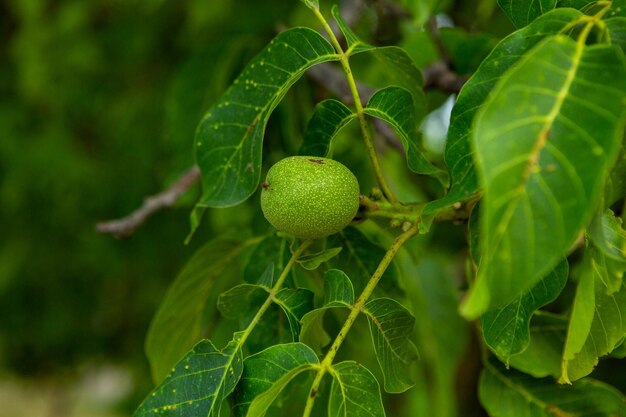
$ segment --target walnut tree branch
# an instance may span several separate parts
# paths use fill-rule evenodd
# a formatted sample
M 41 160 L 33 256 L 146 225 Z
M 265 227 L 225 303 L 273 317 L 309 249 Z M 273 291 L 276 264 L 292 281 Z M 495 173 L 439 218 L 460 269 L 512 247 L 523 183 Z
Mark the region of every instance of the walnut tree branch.
M 119 238 L 126 238 L 131 236 L 135 231 L 139 227 L 150 217 L 163 208 L 170 208 L 175 204 L 179 197 L 198 181 L 200 177 L 200 171 L 197 166 L 193 166 L 179 177 L 169 188 L 157 194 L 145 198 L 142 206 L 123 218 L 101 222 L 95 225 L 96 231 L 103 234 L 109 234 Z

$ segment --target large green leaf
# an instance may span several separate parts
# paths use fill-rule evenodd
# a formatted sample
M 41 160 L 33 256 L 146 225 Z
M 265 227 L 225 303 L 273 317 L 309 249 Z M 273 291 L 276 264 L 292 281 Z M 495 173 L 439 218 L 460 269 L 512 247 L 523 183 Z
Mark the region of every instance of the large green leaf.
M 477 116 L 473 138 L 476 159 L 484 189 L 484 197 L 481 203 L 481 240 L 483 252 L 476 282 L 463 308 L 466 317 L 475 317 L 490 308 L 507 303 L 537 283 L 567 252 L 598 206 L 609 169 L 615 162 L 623 132 L 626 108 L 623 104 L 626 94 L 626 67 L 621 50 L 606 45 L 586 46 L 583 41 L 576 42 L 565 36 L 559 35 L 545 40 L 530 52 L 503 77 L 488 101 Z
M 626 335 L 626 285 L 620 280 L 619 285 L 615 290 L 612 274 L 616 273 L 611 269 L 612 265 L 607 266 L 605 254 L 593 246 L 587 248 L 576 295 L 565 346 L 563 353 L 561 382 L 569 382 L 581 378 L 589 374 L 598 363 L 599 358 L 612 352 L 623 340 Z M 622 264 L 619 270 L 620 278 L 626 269 L 626 265 Z
M 414 99 L 410 92 L 402 88 L 391 86 L 378 91 L 372 96 L 363 111 L 367 114 L 382 120 L 389 124 L 395 130 L 405 149 L 408 167 L 414 172 L 437 177 L 442 183 L 447 184 L 447 173 L 441 169 L 434 166 L 424 155 L 420 147 L 418 131 L 418 121 L 424 114 L 417 114 Z
M 626 52 L 626 17 L 620 16 L 609 18 L 604 21 L 612 44 L 620 46 L 623 51 Z
M 247 199 L 256 189 L 259 183 L 261 171 L 261 153 L 265 127 L 271 113 L 287 91 L 308 68 L 319 63 L 338 59 L 332 47 L 319 33 L 307 28 L 293 28 L 281 33 L 263 50 L 254 58 L 219 100 L 209 109 L 200 123 L 196 134 L 195 149 L 196 161 L 202 172 L 203 194 L 197 206 L 222 207 L 233 206 Z
M 209 417 L 218 416 L 222 402 L 234 389 L 242 374 L 243 368 L 243 360 L 239 339 L 242 333 L 236 333 L 233 340 L 222 350 L 217 350 L 210 341 L 204 340 L 200 342 L 172 369 L 170 374 L 146 398 L 136 411 L 134 417 L 164 416 L 173 417 L 191 417 L 204 416 Z
M 154 381 L 161 381 L 170 370 L 174 364 L 202 338 L 203 312 L 207 304 L 214 306 L 217 296 L 228 281 L 229 275 L 224 271 L 242 251 L 248 243 L 229 238 L 219 238 L 210 242 L 198 250 L 170 287 L 160 307 L 152 321 L 147 335 L 145 347 L 150 364 Z
M 319 365 L 319 360 L 313 351 L 307 346 L 301 343 L 293 343 L 273 346 L 245 359 L 243 374 L 239 383 L 233 395 L 233 412 L 235 417 L 261 417 L 265 415 L 268 409 L 277 396 L 292 379 L 302 372 L 313 369 L 315 365 Z
M 269 293 L 269 289 L 265 286 L 254 284 L 240 284 L 220 294 L 217 303 L 217 307 L 224 317 L 231 319 L 241 319 L 241 326 L 247 326 L 258 308 Z
M 373 343 L 377 359 L 384 377 L 384 388 L 387 393 L 402 393 L 414 385 L 410 370 L 412 364 L 418 357 L 417 349 L 411 340 L 415 319 L 409 311 L 395 300 L 388 298 L 379 298 L 368 301 L 363 310 L 368 319 Z
M 330 372 L 333 378 L 328 405 L 328 417 L 381 417 L 386 415 L 382 403 L 380 389 L 379 385 L 376 379 L 368 369 L 353 361 L 345 361 L 332 366 Z
M 552 378 L 536 379 L 516 371 L 506 371 L 501 365 L 493 364 L 488 364 L 481 374 L 479 385 L 479 399 L 491 417 L 600 417 L 621 417 L 626 416 L 626 398 L 616 389 L 604 383 L 590 379 L 581 380 L 570 386 L 556 384 Z
M 553 9 L 556 7 L 557 0 L 498 0 L 499 5 L 516 28 L 520 28 L 526 26 L 535 19 Z
M 332 155 L 332 150 L 331 145 L 334 138 L 340 130 L 356 117 L 356 114 L 341 102 L 333 99 L 327 99 L 317 104 L 305 131 L 301 147 L 298 152 L 299 155 L 329 157 Z
M 465 84 L 458 97 L 452 112 L 444 156 L 451 175 L 451 189 L 445 197 L 428 204 L 424 209 L 424 213 L 429 213 L 467 199 L 479 192 L 479 185 L 472 157 L 472 151 L 470 147 L 470 135 L 472 131 L 475 114 L 481 107 L 496 83 L 504 73 L 516 63 L 528 51 L 548 35 L 559 33 L 567 26 L 578 20 L 583 16 L 580 12 L 570 9 L 557 9 L 540 17 L 524 28 L 513 33 L 502 40 L 482 63 L 476 72 Z
M 609 208 L 603 213 L 595 216 L 588 230 L 588 234 L 594 244 L 606 257 L 616 261 L 626 262 L 626 231 L 622 227 L 622 222 Z
M 564 287 L 568 277 L 568 265 L 566 261 L 562 261 L 556 268 L 531 289 L 502 308 L 488 311 L 480 317 L 483 330 L 483 335 L 486 342 L 507 364 L 512 356 L 525 350 L 530 342 L 530 321 L 531 317 L 537 309 L 553 301 L 560 293 Z

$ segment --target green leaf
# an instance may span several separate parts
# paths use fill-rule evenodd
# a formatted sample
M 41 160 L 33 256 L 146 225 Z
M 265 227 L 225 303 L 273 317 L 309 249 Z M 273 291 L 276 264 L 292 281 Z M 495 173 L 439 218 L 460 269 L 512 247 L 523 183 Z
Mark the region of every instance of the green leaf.
M 385 47 L 377 47 L 367 51 L 366 55 L 374 57 L 378 64 L 379 64 L 384 75 L 385 85 L 383 86 L 393 85 L 404 88 L 413 95 L 417 114 L 420 119 L 425 115 L 426 102 L 422 87 L 424 82 L 422 73 L 413 60 L 403 48 L 395 46 L 387 46 Z
M 295 289 L 284 288 L 277 293 L 273 301 L 280 306 L 287 317 L 293 341 L 297 341 L 300 333 L 300 320 L 305 314 L 313 309 L 313 305 L 314 293 L 310 290 L 301 288 Z
M 331 267 L 344 271 L 351 279 L 356 292 L 360 292 L 368 281 L 386 252 L 384 248 L 372 242 L 356 228 L 351 227 L 347 227 L 337 234 L 330 236 L 327 240 L 329 246 L 333 247 L 344 246 L 342 256 L 333 258 L 329 262 Z M 399 293 L 397 268 L 392 264 L 384 273 L 377 290 L 385 294 L 397 294 Z
M 327 249 L 317 253 L 303 256 L 298 259 L 298 263 L 306 270 L 314 270 L 318 268 L 322 263 L 326 262 L 339 254 L 343 248 L 341 247 L 336 247 Z
M 347 275 L 342 270 L 332 269 L 326 271 L 324 275 L 324 306 L 343 306 L 348 307 L 353 306 L 355 297 L 352 283 Z
M 561 360 L 563 348 L 568 326 L 568 318 L 558 315 L 539 311 L 533 315 L 530 324 L 530 343 L 524 351 L 511 357 L 509 363 L 514 368 L 530 375 L 538 378 L 550 376 L 557 379 L 561 373 Z
M 589 374 L 598 363 L 599 358 L 612 352 L 622 341 L 626 335 L 626 285 L 620 281 L 616 291 L 613 287 L 612 271 L 606 266 L 606 259 L 603 253 L 591 245 L 587 249 L 583 263 L 580 280 L 577 290 L 563 355 L 561 382 L 569 382 L 581 378 Z M 619 271 L 621 277 L 626 269 L 626 264 Z
M 364 111 L 367 114 L 382 120 L 389 124 L 395 130 L 403 145 L 406 153 L 408 167 L 414 172 L 427 175 L 435 176 L 445 185 L 448 180 L 446 172 L 441 169 L 436 167 L 429 161 L 424 156 L 419 144 L 417 116 L 421 119 L 424 114 L 416 115 L 415 103 L 412 95 L 406 89 L 391 86 L 378 91 L 371 97 Z
M 609 13 L 609 16 L 618 16 L 622 17 L 626 16 L 626 0 L 613 0 L 611 5 L 611 9 Z
M 415 319 L 410 312 L 395 300 L 388 298 L 379 298 L 368 301 L 363 311 L 368 318 L 373 343 L 378 361 L 384 377 L 384 388 L 387 393 L 401 393 L 412 387 L 414 382 L 410 374 L 411 364 L 418 358 L 417 349 L 411 340 Z
M 350 28 L 341 16 L 339 8 L 337 5 L 333 5 L 331 12 L 336 22 L 338 27 L 344 36 L 347 42 L 348 48 L 345 52 L 349 55 L 351 55 L 363 52 L 376 48 L 372 46 L 365 43 L 358 38 Z
M 319 10 L 319 1 L 317 0 L 299 0 L 303 3 L 308 7 L 311 9 Z
M 172 369 L 170 374 L 146 398 L 136 411 L 133 417 L 165 416 L 174 417 L 218 416 L 222 402 L 234 389 L 242 374 L 243 368 L 243 360 L 239 342 L 242 333 L 236 333 L 233 340 L 222 350 L 216 349 L 210 341 L 204 340 L 200 342 Z
M 626 399 L 618 390 L 604 383 L 590 379 L 581 380 L 570 386 L 556 384 L 552 378 L 536 379 L 516 371 L 505 371 L 502 366 L 490 363 L 482 372 L 479 383 L 479 399 L 491 417 L 563 417 L 586 416 L 603 417 L 626 416 Z
M 588 234 L 596 247 L 607 257 L 616 261 L 626 262 L 626 232 L 622 227 L 622 222 L 609 208 L 603 213 L 595 216 L 588 229 Z
M 155 382 L 162 380 L 176 362 L 202 338 L 203 312 L 207 303 L 214 306 L 217 296 L 229 278 L 225 270 L 249 243 L 229 238 L 217 238 L 200 248 L 177 277 L 168 290 L 165 297 L 151 323 L 147 336 L 145 345 L 146 353 L 150 363 L 153 378 Z
M 267 267 L 272 264 L 274 269 L 273 276 L 275 280 L 280 274 L 291 256 L 289 243 L 286 239 L 276 236 L 276 234 L 272 234 L 264 239 L 254 248 L 244 269 L 243 279 L 247 282 L 254 284 L 258 283 L 260 278 L 265 276 Z M 271 284 L 266 286 L 270 287 L 274 284 L 273 279 Z
M 565 36 L 559 35 L 547 39 L 531 51 L 501 79 L 488 101 L 477 116 L 473 138 L 477 163 L 484 186 L 484 195 L 481 205 L 481 240 L 483 252 L 476 282 L 463 308 L 466 317 L 476 317 L 488 308 L 507 303 L 537 283 L 568 251 L 597 208 L 610 167 L 615 163 L 625 122 L 626 69 L 622 52 L 616 48 L 602 45 L 588 47 Z
M 217 305 L 218 309 L 224 317 L 231 319 L 242 319 L 242 326 L 247 326 L 265 297 L 266 298 L 269 292 L 266 287 L 255 284 L 240 284 L 219 295 Z
M 558 0 L 557 3 L 557 7 L 562 8 L 573 8 L 578 10 L 582 10 L 584 8 L 588 5 L 595 2 L 597 0 Z
M 511 357 L 525 350 L 530 343 L 530 320 L 535 311 L 541 307 L 555 300 L 564 287 L 568 277 L 568 262 L 564 260 L 552 271 L 529 291 L 518 297 L 502 308 L 488 311 L 480 317 L 485 341 L 498 355 L 507 365 Z
M 354 303 L 354 291 L 352 283 L 346 274 L 342 271 L 334 269 L 330 269 L 325 272 L 324 277 L 324 302 L 322 307 L 311 311 L 305 314 L 301 320 L 301 324 L 300 341 L 312 347 L 317 353 L 321 353 L 323 346 L 324 348 L 332 340 L 324 328 L 324 315 L 329 309 L 339 307 L 345 307 L 350 308 Z
M 332 47 L 319 33 L 307 28 L 293 28 L 281 33 L 263 50 L 254 58 L 219 100 L 207 112 L 198 127 L 195 142 L 196 161 L 201 170 L 204 191 L 198 205 L 202 207 L 227 207 L 235 205 L 247 199 L 256 189 L 260 181 L 262 143 L 266 124 L 273 110 L 290 87 L 298 80 L 305 70 L 317 64 L 338 59 Z
M 331 147 L 332 141 L 341 129 L 357 116 L 354 112 L 341 102 L 333 99 L 327 99 L 317 104 L 305 131 L 301 148 L 299 149 L 298 154 L 308 156 L 332 157 Z
M 498 0 L 498 4 L 516 28 L 520 28 L 526 26 L 535 19 L 553 9 L 556 7 L 557 0 L 541 0 L 537 1 L 533 0 Z
M 318 357 L 309 347 L 301 343 L 290 343 L 270 347 L 245 359 L 243 374 L 239 383 L 233 395 L 233 413 L 235 417 L 260 417 L 264 416 L 272 403 L 289 382 L 299 374 L 305 371 L 314 369 L 319 363 Z
M 580 12 L 570 9 L 558 9 L 538 18 L 525 28 L 516 31 L 502 40 L 482 63 L 476 72 L 464 85 L 453 108 L 451 116 L 444 158 L 451 175 L 451 188 L 445 197 L 428 204 L 424 208 L 424 214 L 432 213 L 470 198 L 479 192 L 478 178 L 474 166 L 470 144 L 470 135 L 473 129 L 473 121 L 477 111 L 481 108 L 496 83 L 504 73 L 516 63 L 528 51 L 547 36 L 558 33 L 572 23 L 577 21 L 583 16 Z
M 622 50 L 622 51 L 626 52 L 626 17 L 619 16 L 617 17 L 609 18 L 604 21 L 610 38 L 611 44 L 619 46 Z
M 379 385 L 375 378 L 369 370 L 361 365 L 353 361 L 346 361 L 333 365 L 330 372 L 333 378 L 328 405 L 328 417 L 380 417 L 385 416 L 385 411 L 383 407 Z

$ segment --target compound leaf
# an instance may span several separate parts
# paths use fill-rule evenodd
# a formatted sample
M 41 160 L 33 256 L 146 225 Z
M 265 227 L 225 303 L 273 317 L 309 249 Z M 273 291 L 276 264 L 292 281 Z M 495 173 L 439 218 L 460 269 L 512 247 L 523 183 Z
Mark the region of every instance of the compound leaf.
M 331 387 L 328 405 L 328 417 L 384 417 L 385 413 L 382 402 L 379 384 L 374 376 L 368 369 L 353 361 L 346 361 L 334 365 L 331 369 L 331 373 L 333 380 Z
M 484 188 L 484 197 L 481 203 L 481 241 L 483 253 L 475 285 L 462 308 L 466 317 L 475 317 L 491 307 L 507 303 L 537 283 L 568 251 L 597 208 L 609 170 L 616 159 L 624 129 L 626 88 L 626 67 L 621 49 L 604 45 L 586 46 L 563 35 L 557 35 L 542 42 L 503 77 L 488 101 L 477 116 L 473 138 L 477 164 Z
M 162 383 L 157 386 L 147 397 L 135 412 L 134 417 L 164 416 L 173 417 L 218 416 L 222 401 L 233 391 L 243 372 L 243 359 L 239 340 L 242 333 L 235 333 L 233 340 L 222 350 L 218 350 L 209 340 L 204 340 L 198 343 L 183 359 L 179 361 Z
M 325 272 L 324 277 L 324 306 L 343 306 L 348 307 L 353 306 L 355 297 L 352 283 L 347 275 L 343 271 L 335 269 L 330 269 Z
M 297 341 L 300 333 L 300 320 L 305 314 L 313 309 L 314 292 L 304 288 L 294 289 L 284 288 L 277 293 L 274 299 L 274 302 L 279 305 L 287 317 L 292 337 L 292 340 Z
M 224 271 L 249 243 L 229 238 L 218 238 L 200 248 L 177 277 L 168 290 L 166 295 L 150 325 L 145 344 L 146 353 L 150 363 L 153 378 L 155 382 L 161 381 L 167 375 L 174 364 L 202 338 L 202 313 L 208 303 L 214 306 L 216 298 L 228 277 Z
M 442 183 L 447 184 L 447 173 L 441 169 L 436 167 L 429 161 L 425 157 L 419 145 L 417 118 L 423 117 L 423 114 L 417 114 L 414 99 L 410 92 L 403 88 L 391 86 L 377 91 L 370 99 L 364 111 L 367 114 L 382 120 L 389 124 L 395 130 L 403 145 L 406 153 L 408 167 L 414 172 L 421 174 L 434 176 L 439 179 Z
M 292 28 L 281 33 L 251 61 L 231 86 L 207 112 L 198 127 L 195 142 L 195 156 L 202 173 L 203 195 L 198 203 L 198 207 L 227 207 L 235 205 L 247 199 L 256 189 L 260 181 L 262 143 L 266 124 L 272 112 L 289 88 L 298 80 L 305 70 L 317 64 L 338 59 L 334 49 L 319 33 L 307 28 Z
M 503 307 L 495 310 L 488 311 L 480 317 L 486 343 L 508 364 L 510 358 L 526 349 L 530 342 L 530 321 L 531 317 L 537 309 L 553 301 L 560 293 L 564 287 L 568 277 L 568 265 L 566 261 L 562 261 L 558 266 L 530 290 Z
M 272 346 L 245 359 L 243 374 L 239 383 L 233 395 L 233 412 L 235 417 L 260 417 L 264 416 L 274 400 L 289 382 L 299 374 L 305 371 L 313 369 L 319 362 L 318 358 L 311 348 L 301 343 L 289 343 Z
M 304 134 L 302 145 L 298 152 L 299 155 L 312 156 L 330 157 L 332 153 L 331 150 L 332 141 L 341 129 L 357 116 L 356 114 L 341 102 L 333 99 L 328 99 L 316 104 L 313 115 L 308 124 Z
M 314 270 L 318 268 L 322 263 L 326 262 L 340 253 L 343 248 L 341 247 L 336 247 L 334 248 L 330 248 L 317 253 L 303 256 L 298 259 L 298 263 L 305 269 L 310 270 Z
M 580 19 L 583 15 L 579 11 L 571 9 L 557 9 L 540 17 L 524 28 L 516 31 L 502 40 L 484 60 L 471 78 L 464 85 L 452 110 L 444 157 L 451 176 L 451 188 L 446 196 L 425 206 L 424 213 L 428 214 L 470 198 L 479 192 L 479 184 L 473 160 L 472 150 L 470 146 L 470 137 L 473 127 L 472 123 L 477 112 L 483 105 L 493 87 L 503 74 L 516 63 L 528 51 L 547 36 L 558 33 L 567 26 Z
M 372 46 L 365 43 L 361 40 L 356 35 L 350 28 L 342 17 L 340 13 L 339 7 L 337 5 L 333 5 L 331 12 L 336 22 L 338 27 L 344 36 L 346 40 L 348 48 L 346 52 L 349 55 L 357 54 L 358 53 L 367 51 L 376 48 Z
M 387 393 L 401 393 L 412 387 L 414 383 L 409 372 L 411 363 L 418 359 L 417 349 L 410 339 L 415 323 L 415 319 L 410 312 L 395 300 L 388 298 L 379 298 L 368 301 L 363 311 L 368 318 L 373 343 L 377 358 L 384 377 L 384 388 Z

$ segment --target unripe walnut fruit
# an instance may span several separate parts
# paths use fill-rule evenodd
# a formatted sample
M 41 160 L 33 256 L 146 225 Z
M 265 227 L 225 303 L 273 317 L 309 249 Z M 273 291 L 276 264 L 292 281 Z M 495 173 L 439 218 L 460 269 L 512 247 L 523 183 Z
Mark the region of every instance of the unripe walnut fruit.
M 266 218 L 276 229 L 302 239 L 318 239 L 335 233 L 346 227 L 356 215 L 359 205 L 359 185 L 357 179 L 347 167 L 332 159 L 310 156 L 293 156 L 281 160 L 271 167 L 262 186 L 261 207 Z

